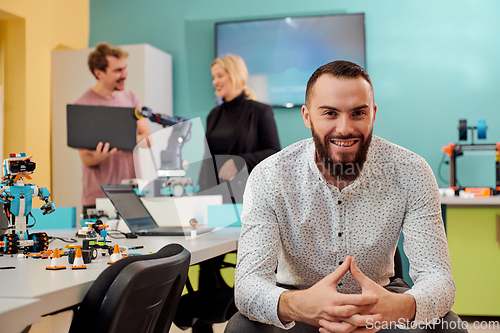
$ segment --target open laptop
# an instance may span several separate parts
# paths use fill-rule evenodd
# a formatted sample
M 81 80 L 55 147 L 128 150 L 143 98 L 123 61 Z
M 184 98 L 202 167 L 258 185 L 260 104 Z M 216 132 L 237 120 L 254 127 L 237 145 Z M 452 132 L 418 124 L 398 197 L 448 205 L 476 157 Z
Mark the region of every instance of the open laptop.
M 174 226 L 158 226 L 134 190 L 132 185 L 103 185 L 101 187 L 133 234 L 144 236 L 189 236 L 191 232 L 190 227 Z M 197 234 L 203 234 L 211 231 L 215 228 L 209 227 L 197 227 Z
M 99 142 L 110 142 L 110 149 L 115 148 L 125 151 L 132 151 L 136 145 L 137 119 L 135 115 L 135 108 L 131 107 L 115 107 L 67 104 L 67 146 L 74 148 L 95 149 Z

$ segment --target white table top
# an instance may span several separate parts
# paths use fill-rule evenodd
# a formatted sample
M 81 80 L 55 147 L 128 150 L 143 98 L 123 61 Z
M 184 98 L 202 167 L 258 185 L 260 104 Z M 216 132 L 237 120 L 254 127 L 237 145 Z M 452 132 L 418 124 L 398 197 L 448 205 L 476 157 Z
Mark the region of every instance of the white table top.
M 441 197 L 441 204 L 452 206 L 500 206 L 500 196 L 481 197 L 469 198 L 466 199 L 456 196 L 454 197 Z
M 44 269 L 50 265 L 50 259 L 19 258 L 15 255 L 4 255 L 0 260 L 0 266 L 14 266 L 16 269 L 0 270 L 0 301 L 4 298 L 11 298 L 38 299 L 43 306 L 43 315 L 80 303 L 92 283 L 104 269 L 108 266 L 109 256 L 100 256 L 87 265 L 87 270 L 72 270 L 66 257 L 61 258 L 61 263 L 67 266 L 66 270 L 53 271 Z M 191 252 L 191 264 L 195 264 L 222 254 L 236 250 L 240 232 L 240 228 L 228 227 L 207 234 L 201 235 L 192 240 L 182 236 L 158 237 L 144 236 L 133 239 L 118 239 L 108 238 L 112 245 L 117 244 L 124 247 L 144 246 L 143 249 L 126 251 L 125 253 L 144 253 L 155 252 L 169 243 L 179 243 Z M 49 236 L 70 237 L 76 234 L 76 230 L 56 230 L 48 231 Z M 50 249 L 63 247 L 67 244 L 58 239 L 50 244 Z M 10 308 L 0 306 L 0 315 Z M 80 238 L 76 244 L 81 244 Z

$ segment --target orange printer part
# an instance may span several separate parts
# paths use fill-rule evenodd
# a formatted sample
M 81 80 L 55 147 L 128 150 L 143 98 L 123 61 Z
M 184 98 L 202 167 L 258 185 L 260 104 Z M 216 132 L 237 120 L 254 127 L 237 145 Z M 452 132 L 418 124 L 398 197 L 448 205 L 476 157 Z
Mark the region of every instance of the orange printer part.
M 452 156 L 452 151 L 454 150 L 455 146 L 455 144 L 454 143 L 450 143 L 446 146 L 443 146 L 442 149 L 445 153 L 446 155 L 451 156 Z
M 465 188 L 464 192 L 474 194 L 474 197 L 487 197 L 491 196 L 491 189 L 489 188 L 478 187 L 476 188 Z

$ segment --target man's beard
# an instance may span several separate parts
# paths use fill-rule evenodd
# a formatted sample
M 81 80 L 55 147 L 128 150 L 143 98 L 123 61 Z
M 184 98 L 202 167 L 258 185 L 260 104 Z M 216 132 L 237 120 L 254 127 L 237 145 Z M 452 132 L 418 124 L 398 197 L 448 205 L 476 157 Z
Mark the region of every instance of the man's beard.
M 339 181 L 352 182 L 358 177 L 363 167 L 366 160 L 372 137 L 372 131 L 367 137 L 350 135 L 346 136 L 334 136 L 330 134 L 326 136 L 323 143 L 315 131 L 311 121 L 311 130 L 316 149 L 316 162 L 322 165 L 324 171 L 325 171 L 333 178 Z M 346 140 L 355 138 L 359 140 L 359 147 L 351 161 L 345 159 L 351 154 L 341 153 L 338 161 L 333 161 L 328 148 L 332 139 Z

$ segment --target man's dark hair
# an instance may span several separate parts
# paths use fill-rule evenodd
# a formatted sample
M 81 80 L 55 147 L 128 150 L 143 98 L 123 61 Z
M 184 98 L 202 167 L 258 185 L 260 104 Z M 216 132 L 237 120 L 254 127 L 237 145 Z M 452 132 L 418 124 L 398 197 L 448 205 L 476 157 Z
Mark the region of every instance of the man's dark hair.
M 88 59 L 88 65 L 91 72 L 95 77 L 94 69 L 97 69 L 105 72 L 108 66 L 108 62 L 105 56 L 112 56 L 118 58 L 125 58 L 128 56 L 128 52 L 125 51 L 118 47 L 111 45 L 107 43 L 101 43 L 96 46 L 94 51 L 89 54 Z
M 356 78 L 360 76 L 364 78 L 370 85 L 373 88 L 370 77 L 366 71 L 360 66 L 352 62 L 348 61 L 341 60 L 337 60 L 326 64 L 318 68 L 312 75 L 309 80 L 307 84 L 306 91 L 306 105 L 308 105 L 311 96 L 312 90 L 316 82 L 319 77 L 325 74 L 329 74 L 335 77 L 340 78 Z

